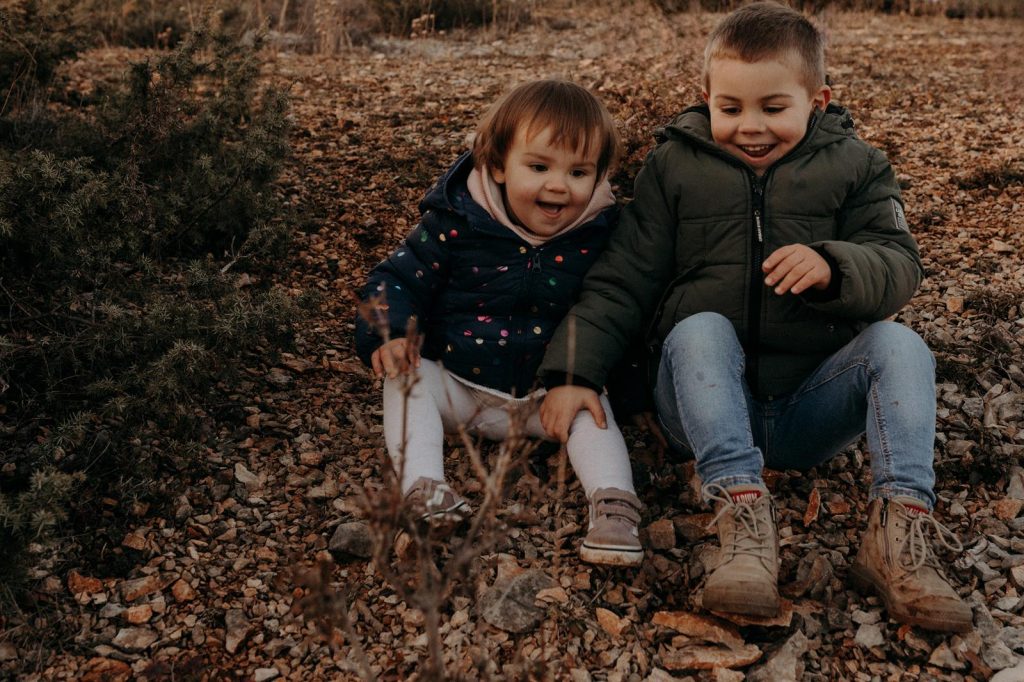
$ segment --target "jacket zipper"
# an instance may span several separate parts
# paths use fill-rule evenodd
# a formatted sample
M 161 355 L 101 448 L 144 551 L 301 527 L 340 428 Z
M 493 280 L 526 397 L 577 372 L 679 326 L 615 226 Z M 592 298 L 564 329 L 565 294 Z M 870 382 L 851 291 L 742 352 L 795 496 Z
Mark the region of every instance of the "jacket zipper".
M 753 256 L 749 288 L 749 304 L 747 314 L 746 377 L 748 385 L 754 394 L 758 395 L 759 356 L 761 305 L 764 286 L 761 271 L 764 258 L 764 188 L 767 182 L 767 174 L 763 182 L 758 178 L 752 175 L 752 188 L 754 201 L 753 210 L 752 252 Z
M 548 244 L 538 246 L 527 246 L 530 251 L 528 264 L 524 271 L 516 301 L 513 307 L 513 316 L 517 310 L 522 317 L 522 322 L 526 322 L 539 313 L 534 311 L 537 304 L 526 297 L 531 287 L 531 280 L 539 277 L 543 271 L 541 261 L 542 253 Z M 529 328 L 523 328 L 513 327 L 511 331 L 511 337 L 508 350 L 516 360 L 510 363 L 512 375 L 508 378 L 514 386 L 518 385 L 522 368 L 521 353 L 527 336 L 531 333 Z

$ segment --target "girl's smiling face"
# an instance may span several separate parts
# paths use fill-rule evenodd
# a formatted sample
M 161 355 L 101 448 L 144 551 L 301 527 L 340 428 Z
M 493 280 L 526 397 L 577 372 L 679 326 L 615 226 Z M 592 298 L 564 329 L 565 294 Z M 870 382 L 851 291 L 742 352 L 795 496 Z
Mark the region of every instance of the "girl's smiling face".
M 752 167 L 759 176 L 796 146 L 805 135 L 811 114 L 815 108 L 825 109 L 831 97 L 831 90 L 826 84 L 811 92 L 802 81 L 798 55 L 791 54 L 755 62 L 746 62 L 737 58 L 721 57 L 711 60 L 708 72 L 709 91 L 703 94 L 710 107 L 712 135 L 716 143 L 729 153 Z
M 598 144 L 592 143 L 589 149 L 572 150 L 560 145 L 552 144 L 552 129 L 547 127 L 531 135 L 527 125 L 520 124 L 502 169 L 491 169 L 492 178 L 502 185 L 506 208 L 512 220 L 539 236 L 547 237 L 556 234 L 576 221 L 583 213 L 590 201 L 597 182 Z

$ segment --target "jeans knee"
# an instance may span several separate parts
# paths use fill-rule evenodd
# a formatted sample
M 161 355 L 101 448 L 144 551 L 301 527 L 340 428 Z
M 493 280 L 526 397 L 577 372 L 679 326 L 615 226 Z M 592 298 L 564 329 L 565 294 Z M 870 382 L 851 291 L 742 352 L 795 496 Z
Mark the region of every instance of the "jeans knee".
M 903 365 L 920 363 L 920 366 L 934 368 L 935 364 L 934 356 L 924 341 L 915 331 L 899 323 L 888 321 L 873 323 L 862 334 L 868 343 L 873 355 L 881 362 L 892 361 Z
M 686 318 L 675 325 L 665 339 L 664 347 L 671 352 L 680 352 L 691 358 L 695 353 L 698 357 L 708 353 L 717 353 L 729 345 L 730 340 L 734 343 L 738 343 L 733 325 L 726 317 L 714 312 L 701 312 Z
M 932 353 L 925 342 L 915 331 L 900 323 L 889 321 L 882 321 L 871 325 L 862 333 L 871 335 L 874 345 L 892 355 L 911 357 L 919 356 L 924 357 L 931 357 Z

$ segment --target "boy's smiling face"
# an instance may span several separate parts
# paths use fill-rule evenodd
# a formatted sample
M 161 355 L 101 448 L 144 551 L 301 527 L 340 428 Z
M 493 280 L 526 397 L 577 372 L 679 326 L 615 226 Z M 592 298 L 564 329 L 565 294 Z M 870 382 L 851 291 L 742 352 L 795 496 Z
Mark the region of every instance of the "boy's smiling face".
M 502 169 L 490 169 L 495 182 L 503 185 L 506 209 L 514 221 L 540 236 L 552 236 L 573 223 L 581 216 L 589 203 L 597 182 L 598 145 L 593 141 L 588 149 L 571 150 L 561 145 L 552 144 L 552 129 L 547 127 L 529 136 L 528 126 L 520 124 Z
M 708 72 L 709 89 L 703 96 L 710 106 L 711 128 L 714 141 L 729 153 L 751 166 L 759 176 L 796 146 L 805 135 L 811 113 L 816 108 L 824 109 L 832 95 L 827 84 L 811 92 L 801 78 L 800 61 L 796 53 L 753 62 L 727 57 L 716 57 L 710 62 Z

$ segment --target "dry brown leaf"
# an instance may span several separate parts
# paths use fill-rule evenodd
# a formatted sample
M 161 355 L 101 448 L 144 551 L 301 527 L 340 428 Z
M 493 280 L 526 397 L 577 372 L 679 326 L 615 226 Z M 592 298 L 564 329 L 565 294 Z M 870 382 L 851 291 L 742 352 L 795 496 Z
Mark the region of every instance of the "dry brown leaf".
M 809 496 L 808 503 L 803 519 L 803 525 L 808 528 L 818 517 L 821 502 L 819 489 L 815 486 L 812 490 Z

